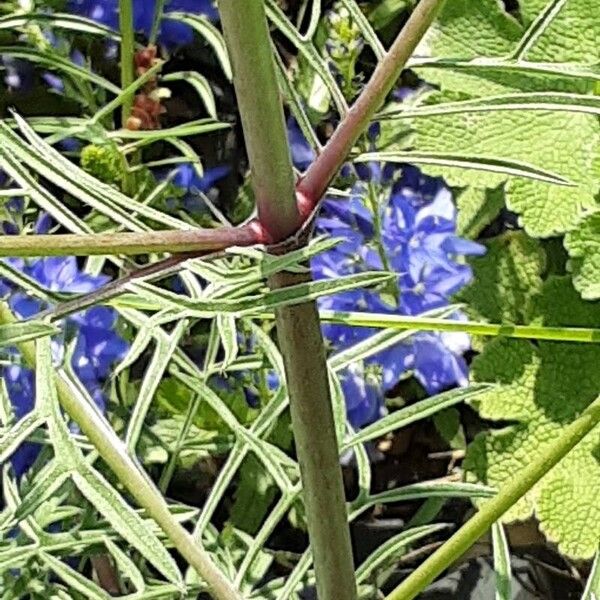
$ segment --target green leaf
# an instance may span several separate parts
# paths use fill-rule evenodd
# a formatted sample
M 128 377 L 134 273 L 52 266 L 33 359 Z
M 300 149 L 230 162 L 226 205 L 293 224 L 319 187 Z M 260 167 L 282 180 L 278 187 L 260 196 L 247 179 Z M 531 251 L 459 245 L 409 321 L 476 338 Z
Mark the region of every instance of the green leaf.
M 524 31 L 518 22 L 506 12 L 498 0 L 454 0 L 445 4 L 438 18 L 425 37 L 420 48 L 416 51 L 417 56 L 429 55 L 442 56 L 450 56 L 454 58 L 472 58 L 480 56 L 504 56 L 510 52 L 521 38 Z
M 492 497 L 495 493 L 495 489 L 485 486 L 471 483 L 439 481 L 433 481 L 408 485 L 398 488 L 389 490 L 358 499 L 350 505 L 350 520 L 354 519 L 367 509 L 375 505 L 433 498 L 468 498 L 472 499 Z
M 60 331 L 57 327 L 45 322 L 33 320 L 31 321 L 21 322 L 9 325 L 0 325 L 0 347 L 13 346 L 19 343 L 36 339 L 41 337 L 53 335 Z
M 431 64 L 423 78 L 439 85 L 444 89 L 477 96 L 505 91 L 509 89 L 530 91 L 537 89 L 589 92 L 593 89 L 589 82 L 539 76 L 526 72 L 533 62 L 573 65 L 580 62 L 582 66 L 598 62 L 595 32 L 597 21 L 592 0 L 570 0 L 566 3 L 559 0 L 525 0 L 528 22 L 539 18 L 536 26 L 524 31 L 519 23 L 503 9 L 502 4 L 495 0 L 457 0 L 446 3 L 440 16 L 417 51 L 417 56 L 425 55 L 462 61 L 472 59 L 484 68 L 475 72 L 440 69 Z M 525 67 L 519 72 L 509 73 L 505 68 L 498 71 L 486 70 L 485 66 L 493 59 L 505 60 L 507 56 L 518 68 Z M 581 41 L 581 31 L 586 32 Z M 570 39 L 573 34 L 577 39 Z
M 510 166 L 512 162 L 516 168 L 524 163 L 531 172 L 530 179 L 505 177 L 511 172 L 499 168 L 486 182 L 488 187 L 496 187 L 505 182 L 506 203 L 508 208 L 520 214 L 523 226 L 530 235 L 537 237 L 547 237 L 563 233 L 571 229 L 584 214 L 597 206 L 596 197 L 600 184 L 596 166 L 600 143 L 600 128 L 596 116 L 574 113 L 538 111 L 534 118 L 526 111 L 458 114 L 433 116 L 414 121 L 414 145 L 424 154 L 450 154 L 469 157 L 492 156 Z M 458 187 L 473 185 L 481 188 L 481 178 L 475 173 L 445 168 L 427 168 L 430 173 L 445 176 L 449 184 Z M 536 168 L 553 175 L 545 180 L 563 179 L 573 183 L 572 187 L 550 185 L 538 177 L 539 181 L 534 181 Z
M 591 569 L 581 600 L 598 600 L 600 597 L 600 551 L 596 553 Z
M 412 163 L 422 165 L 432 165 L 441 167 L 445 169 L 464 169 L 489 172 L 498 175 L 521 177 L 552 184 L 566 186 L 573 186 L 569 180 L 556 173 L 538 167 L 525 161 L 501 158 L 485 154 L 483 150 L 481 154 L 444 151 L 416 152 L 386 151 L 382 152 L 371 152 L 362 154 L 355 158 L 355 162 L 369 162 L 373 161 L 397 163 Z
M 194 29 L 213 49 L 226 76 L 230 81 L 232 78 L 232 72 L 228 54 L 224 38 L 217 28 L 205 17 L 197 14 L 182 12 L 168 12 L 163 15 L 163 19 L 176 21 L 187 25 Z
M 182 72 L 170 73 L 161 77 L 161 82 L 182 81 L 186 81 L 196 90 L 205 107 L 207 112 L 213 119 L 217 119 L 216 103 L 212 89 L 208 81 L 205 77 L 194 71 L 184 71 Z
M 146 585 L 142 574 L 131 557 L 121 550 L 121 548 L 109 538 L 106 538 L 104 542 L 108 550 L 114 559 L 119 572 L 121 574 L 130 580 L 138 593 L 143 593 L 146 589 Z
M 369 21 L 355 0 L 340 0 L 341 4 L 347 9 L 356 25 L 357 25 L 366 43 L 370 46 L 378 60 L 383 59 L 386 53 L 386 51 L 374 30 Z
M 501 187 L 493 189 L 485 188 L 473 185 L 463 190 L 458 196 L 456 200 L 458 211 L 456 225 L 457 234 L 467 238 L 476 239 L 481 232 L 499 215 L 504 205 L 504 191 Z
M 597 41 L 600 37 L 600 23 L 598 19 L 598 6 L 595 0 L 547 0 L 543 3 L 539 0 L 521 0 L 523 14 L 533 22 L 531 26 L 531 33 L 528 33 L 522 54 L 526 59 L 534 61 L 577 62 L 584 64 L 593 64 L 600 62 L 600 48 Z
M 511 588 L 512 576 L 510 553 L 504 527 L 501 523 L 496 522 L 492 527 L 492 540 L 494 563 L 494 568 L 496 576 L 496 591 L 495 600 L 512 600 L 512 594 Z
M 239 350 L 236 324 L 236 320 L 233 315 L 221 313 L 217 315 L 216 321 L 219 334 L 224 352 L 224 356 L 221 369 L 226 370 L 236 358 Z
M 56 460 L 70 471 L 71 479 L 96 510 L 106 518 L 112 527 L 169 581 L 181 587 L 183 582 L 177 565 L 162 543 L 140 516 L 107 481 L 102 475 L 89 465 L 73 439 L 59 407 L 56 388 L 55 373 L 52 361 L 49 337 L 37 342 L 36 389 L 36 406 L 47 414 L 49 434 L 56 453 Z
M 0 463 L 4 464 L 16 449 L 37 429 L 45 422 L 45 418 L 35 411 L 32 411 L 10 428 L 2 428 L 0 431 Z
M 104 37 L 108 37 L 117 41 L 120 39 L 119 33 L 91 19 L 72 14 L 64 13 L 52 13 L 48 14 L 40 11 L 34 11 L 23 14 L 12 14 L 6 15 L 0 18 L 0 30 L 13 30 L 19 28 L 24 28 L 32 23 L 37 23 L 54 28 L 73 32 L 97 35 Z
M 343 449 L 347 449 L 357 444 L 372 440 L 383 436 L 391 431 L 399 429 L 417 421 L 428 417 L 438 412 L 461 402 L 475 399 L 480 395 L 489 392 L 488 384 L 477 384 L 467 388 L 448 391 L 393 412 L 385 417 L 354 434 L 346 443 Z
M 514 424 L 480 434 L 469 447 L 464 466 L 472 478 L 499 487 L 517 473 L 535 457 L 543 454 L 565 425 L 569 424 L 597 397 L 600 386 L 600 347 L 550 342 L 532 343 L 501 338 L 489 342 L 472 364 L 472 376 L 475 381 L 495 382 L 497 387 L 479 395 L 473 404 L 484 419 Z M 537 516 L 542 531 L 563 553 L 576 558 L 591 558 L 596 551 L 600 537 L 600 508 L 597 501 L 600 490 L 600 469 L 597 459 L 597 448 L 600 441 L 600 430 L 589 435 L 518 502 L 504 517 L 505 522 Z M 532 310 L 535 320 L 550 325 L 570 324 L 583 326 L 600 322 L 600 304 L 583 302 L 572 287 L 569 278 L 552 277 L 546 283 Z
M 457 299 L 468 304 L 468 312 L 475 317 L 498 323 L 529 323 L 531 319 L 534 299 L 541 291 L 543 282 L 542 277 L 545 267 L 545 254 L 538 242 L 518 231 L 506 233 L 487 242 L 487 251 L 485 255 L 470 261 L 473 268 L 473 279 L 470 285 L 459 293 Z
M 105 517 L 114 529 L 161 573 L 171 582 L 178 586 L 183 587 L 182 577 L 174 560 L 162 543 L 149 529 L 144 521 L 125 501 L 122 497 L 106 480 L 100 473 L 82 463 L 71 475 L 75 484 L 92 505 Z
M 57 558 L 42 551 L 39 556 L 42 562 L 55 573 L 68 585 L 69 589 L 84 595 L 84 597 L 90 600 L 110 600 L 110 597 L 105 591 L 92 581 L 81 574 Z
M 33 62 L 60 73 L 69 76 L 74 79 L 78 79 L 88 81 L 116 95 L 120 92 L 119 88 L 106 79 L 86 68 L 77 66 L 71 59 L 65 58 L 54 52 L 48 52 L 34 48 L 23 46 L 0 46 L 0 55 L 4 56 L 8 56 Z
M 127 428 L 125 440 L 130 451 L 134 454 L 147 415 L 157 390 L 164 376 L 174 353 L 179 346 L 182 336 L 188 331 L 189 323 L 186 319 L 180 321 L 167 339 L 157 338 L 155 351 L 148 365 L 135 402 Z
M 579 222 L 577 227 L 565 236 L 565 246 L 570 254 L 575 286 L 579 291 L 584 299 L 593 300 L 600 298 L 600 211 L 596 211 L 586 216 Z
M 293 44 L 322 81 L 334 102 L 338 111 L 342 115 L 346 115 L 348 108 L 345 98 L 325 60 L 320 55 L 311 40 L 304 38 L 291 23 L 283 11 L 275 0 L 266 0 L 266 6 L 268 17 L 287 39 Z
M 363 583 L 377 575 L 377 572 L 396 563 L 403 555 L 407 553 L 416 542 L 433 534 L 448 528 L 448 525 L 442 524 L 436 524 L 432 525 L 426 525 L 409 529 L 393 536 L 382 544 L 364 560 L 356 571 L 356 576 L 357 584 Z
M 457 408 L 451 407 L 435 414 L 433 418 L 433 422 L 438 432 L 446 442 L 450 448 L 464 450 L 466 447 L 466 439 L 463 427 L 461 421 L 461 415 Z

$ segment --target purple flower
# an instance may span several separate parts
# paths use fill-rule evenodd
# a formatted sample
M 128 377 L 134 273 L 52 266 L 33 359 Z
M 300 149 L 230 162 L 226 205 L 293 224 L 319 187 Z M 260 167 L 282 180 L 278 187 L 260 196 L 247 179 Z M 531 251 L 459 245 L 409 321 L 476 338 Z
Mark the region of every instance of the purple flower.
M 84 16 L 114 29 L 118 29 L 119 22 L 118 11 L 118 0 L 69 0 L 68 9 L 76 14 Z M 159 42 L 170 49 L 191 43 L 194 38 L 193 29 L 188 25 L 168 19 L 163 19 L 161 23 L 158 38 Z M 175 12 L 186 12 L 205 15 L 212 20 L 218 19 L 218 13 L 212 0 L 167 0 L 164 9 L 164 13 Z M 133 0 L 134 30 L 149 36 L 154 18 L 156 6 L 156 0 Z
M 109 377 L 114 363 L 123 358 L 129 345 L 115 330 L 117 315 L 113 309 L 102 307 L 94 307 L 68 318 L 64 324 L 63 332 L 52 340 L 52 349 L 54 360 L 59 363 L 65 359 L 65 344 L 73 344 L 71 364 L 76 375 L 101 409 L 105 408 L 104 384 Z M 12 266 L 35 280 L 52 292 L 85 293 L 93 291 L 110 279 L 104 275 L 90 275 L 80 270 L 75 257 L 52 257 L 27 261 L 20 259 L 9 259 Z M 4 368 L 2 374 L 5 380 L 9 396 L 17 417 L 21 418 L 33 409 L 35 398 L 35 384 L 33 372 L 17 363 Z M 25 319 L 35 315 L 47 306 L 44 302 L 16 289 L 7 282 L 0 282 L 0 291 L 8 300 L 11 309 L 21 318 Z M 31 466 L 39 451 L 39 446 L 28 443 L 22 445 L 13 456 L 13 465 L 18 475 L 22 474 Z M 41 214 L 36 225 L 36 232 L 47 231 L 51 224 L 47 216 Z M 13 359 L 17 355 L 10 353 Z

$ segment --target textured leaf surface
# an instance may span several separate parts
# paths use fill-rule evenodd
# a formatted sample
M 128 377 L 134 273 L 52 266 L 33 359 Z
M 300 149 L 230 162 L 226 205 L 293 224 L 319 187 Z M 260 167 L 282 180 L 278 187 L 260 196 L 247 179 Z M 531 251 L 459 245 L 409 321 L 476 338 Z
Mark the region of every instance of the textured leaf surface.
M 592 79 L 564 77 L 559 71 L 567 65 L 584 67 L 597 64 L 600 59 L 600 23 L 598 3 L 591 0 L 523 0 L 524 25 L 520 23 L 504 10 L 503 3 L 496 0 L 457 0 L 446 3 L 440 17 L 418 50 L 417 57 L 428 56 L 434 59 L 474 60 L 473 68 L 437 67 L 435 63 L 414 60 L 416 70 L 424 79 L 439 86 L 443 94 L 428 97 L 427 102 L 444 103 L 450 97 L 483 97 L 515 91 L 564 91 L 590 93 L 595 87 Z M 413 121 L 416 132 L 414 143 L 418 151 L 441 152 L 524 161 L 561 175 L 575 183 L 573 187 L 559 187 L 542 183 L 494 175 L 487 178 L 485 185 L 492 189 L 506 181 L 506 203 L 509 209 L 519 213 L 523 227 L 533 237 L 548 237 L 569 232 L 588 211 L 596 209 L 600 178 L 597 167 L 600 142 L 598 123 L 596 117 L 554 112 L 520 110 L 482 115 L 474 114 L 436 116 Z M 445 176 L 450 184 L 459 187 L 482 186 L 481 176 L 477 172 L 428 166 L 427 172 Z M 463 194 L 466 213 L 462 218 L 461 228 L 478 216 L 483 206 L 481 192 L 473 190 Z M 559 69 L 556 73 L 514 69 L 535 64 Z M 482 224 L 475 220 L 473 232 L 475 236 Z
M 542 30 L 525 54 L 525 59 L 533 61 L 576 62 L 591 64 L 600 61 L 600 46 L 597 42 L 600 38 L 600 20 L 598 16 L 598 3 L 594 0 L 565 0 L 550 2 L 550 0 L 523 0 L 522 7 L 525 17 L 532 21 L 549 5 L 551 10 Z
M 486 255 L 471 261 L 474 272 L 473 283 L 460 294 L 459 299 L 467 303 L 472 314 L 476 317 L 498 323 L 526 324 L 530 321 L 532 314 L 532 305 L 535 295 L 540 292 L 543 284 L 541 275 L 544 268 L 545 258 L 544 252 L 536 241 L 529 238 L 521 232 L 510 232 L 488 242 Z
M 492 381 L 500 384 L 498 388 L 483 393 L 474 402 L 482 417 L 491 420 L 514 423 L 502 429 L 480 434 L 468 449 L 465 466 L 470 476 L 489 485 L 501 487 L 503 483 L 515 477 L 534 457 L 544 453 L 565 425 L 573 421 L 600 393 L 600 347 L 551 342 L 532 343 L 498 338 L 486 345 L 484 351 L 473 363 L 472 374 L 474 381 Z M 596 551 L 600 534 L 600 508 L 597 499 L 600 494 L 600 465 L 598 458 L 599 428 L 590 434 L 505 515 L 505 520 L 525 519 L 535 513 L 546 536 L 558 545 L 561 552 L 576 558 L 591 558 Z M 533 310 L 538 320 L 546 325 L 591 325 L 600 322 L 600 304 L 581 301 L 568 278 L 551 278 L 546 282 Z
M 600 299 L 600 211 L 587 216 L 579 223 L 578 227 L 568 234 L 565 239 L 565 245 L 572 259 L 572 269 L 574 273 L 574 284 L 585 299 Z
M 497 217 L 504 205 L 504 194 L 502 188 L 494 189 L 489 189 L 475 186 L 471 186 L 463 191 L 456 200 L 458 209 L 457 222 L 457 233 L 463 237 L 476 238 L 482 231 L 487 226 Z
M 523 161 L 557 174 L 572 182 L 573 186 L 561 186 L 515 177 L 508 179 L 503 175 L 489 175 L 486 180 L 488 187 L 495 187 L 506 181 L 506 201 L 508 208 L 522 215 L 523 226 L 531 236 L 545 237 L 563 233 L 572 228 L 583 214 L 597 206 L 595 198 L 599 186 L 594 167 L 596 154 L 600 143 L 600 130 L 596 117 L 590 115 L 537 111 L 477 113 L 457 115 L 435 116 L 415 121 L 415 145 L 420 151 L 449 152 L 474 156 L 502 158 Z M 475 171 L 429 167 L 428 171 L 445 176 L 449 184 L 460 187 L 470 185 L 481 186 L 481 176 Z

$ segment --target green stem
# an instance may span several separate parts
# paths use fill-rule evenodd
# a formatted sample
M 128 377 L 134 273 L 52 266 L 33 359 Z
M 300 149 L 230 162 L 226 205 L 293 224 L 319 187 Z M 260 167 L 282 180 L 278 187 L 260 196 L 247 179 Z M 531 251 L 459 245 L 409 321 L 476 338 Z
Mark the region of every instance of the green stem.
M 129 90 L 136 79 L 135 74 L 135 40 L 133 6 L 133 0 L 119 0 L 119 24 L 121 36 L 120 56 L 121 90 Z M 123 193 L 131 197 L 135 196 L 136 190 L 136 175 L 129 170 L 127 160 L 124 155 L 122 159 L 124 166 L 124 173 L 121 186 Z M 125 94 L 121 109 L 121 127 L 126 129 L 128 120 L 131 115 L 135 95 L 133 91 Z M 131 164 L 135 164 L 139 157 L 135 153 L 131 158 Z
M 296 306 L 276 309 L 277 336 L 284 362 L 296 451 L 303 483 L 303 498 L 306 509 L 308 528 L 319 600 L 354 600 L 357 595 L 348 520 L 330 392 L 325 352 L 316 303 L 312 302 Z M 270 283 L 273 289 L 292 285 L 308 278 L 283 272 L 274 276 Z
M 115 255 L 136 255 L 152 253 L 192 253 L 210 251 L 220 251 L 232 246 L 250 246 L 261 242 L 256 229 L 252 224 L 241 227 L 223 227 L 216 229 L 174 230 L 138 232 L 129 232 L 83 235 L 77 234 L 21 236 L 0 236 L 0 257 L 11 257 Z
M 120 55 L 121 87 L 124 91 L 135 81 L 135 65 L 134 61 L 135 47 L 133 4 L 132 0 L 119 0 L 119 24 L 121 36 Z M 122 127 L 125 127 L 127 121 L 131 114 L 131 110 L 133 103 L 133 94 L 129 94 L 125 99 L 122 106 Z
M 165 0 L 157 0 L 156 3 L 152 27 L 149 38 L 148 43 L 151 46 L 155 45 L 158 35 L 162 19 L 165 4 Z
M 552 468 L 561 460 L 589 433 L 600 423 L 600 396 L 572 423 L 564 429 L 558 438 L 553 441 L 527 466 L 506 484 L 496 496 L 483 504 L 480 510 L 467 523 L 387 596 L 385 600 L 411 600 L 419 595 L 439 575 L 461 556 L 509 509 L 521 498 Z
M 353 326 L 373 328 L 425 331 L 458 332 L 484 336 L 501 336 L 513 338 L 586 343 L 600 343 L 600 329 L 572 327 L 549 327 L 541 325 L 514 325 L 452 320 L 445 318 L 434 318 L 392 315 L 383 315 L 375 313 L 349 312 L 321 310 L 320 315 L 322 320 L 329 323 L 336 323 Z
M 353 560 L 332 406 L 324 347 L 316 305 L 309 302 L 298 306 L 281 308 L 276 311 L 278 341 L 283 355 L 296 450 L 301 473 L 310 545 L 314 560 L 318 596 L 320 600 L 355 600 L 357 595 Z M 236 0 L 220 0 L 221 20 L 233 67 L 234 81 L 252 173 L 252 182 L 257 202 L 259 220 L 275 242 L 282 241 L 298 230 L 301 220 L 295 196 L 294 181 L 286 130 L 263 0 L 240 2 Z M 310 276 L 279 273 L 268 282 L 272 290 L 308 280 Z
M 193 566 L 210 587 L 213 597 L 219 600 L 241 600 L 241 596 L 212 561 L 210 556 L 174 518 L 163 496 L 130 455 L 122 441 L 107 423 L 99 423 L 96 411 L 91 409 L 73 393 L 67 380 L 57 373 L 56 384 L 60 403 L 69 416 L 76 422 L 111 470 L 149 516 L 154 519 L 184 558 Z M 17 345 L 26 363 L 30 368 L 35 369 L 36 361 L 35 343 L 25 342 Z M 5 304 L 0 304 L 0 324 L 11 324 L 18 321 Z
M 235 89 L 244 132 L 246 146 L 251 169 L 256 200 L 261 223 L 275 241 L 281 241 L 295 233 L 302 224 L 295 198 L 294 180 L 283 109 L 280 96 L 263 0 L 244 2 L 233 0 L 223 0 L 218 4 L 225 38 L 232 62 Z
M 373 75 L 359 97 L 332 136 L 321 154 L 311 165 L 298 185 L 298 190 L 305 196 L 315 202 L 321 198 L 361 135 L 365 131 L 376 112 L 384 102 L 386 97 L 393 88 L 403 68 L 435 18 L 445 0 L 421 0 L 384 58 L 378 65 Z

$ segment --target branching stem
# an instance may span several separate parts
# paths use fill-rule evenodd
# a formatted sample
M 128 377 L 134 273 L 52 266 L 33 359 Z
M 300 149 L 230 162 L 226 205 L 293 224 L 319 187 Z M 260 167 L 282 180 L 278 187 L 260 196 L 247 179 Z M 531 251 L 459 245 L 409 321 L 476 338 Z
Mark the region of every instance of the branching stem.
M 361 135 L 368 127 L 374 115 L 396 83 L 404 66 L 440 10 L 444 0 L 421 0 L 418 4 L 386 55 L 379 63 L 373 75 L 346 116 L 337 128 L 322 152 L 309 168 L 298 186 L 298 191 L 314 202 L 318 202 L 350 153 Z

